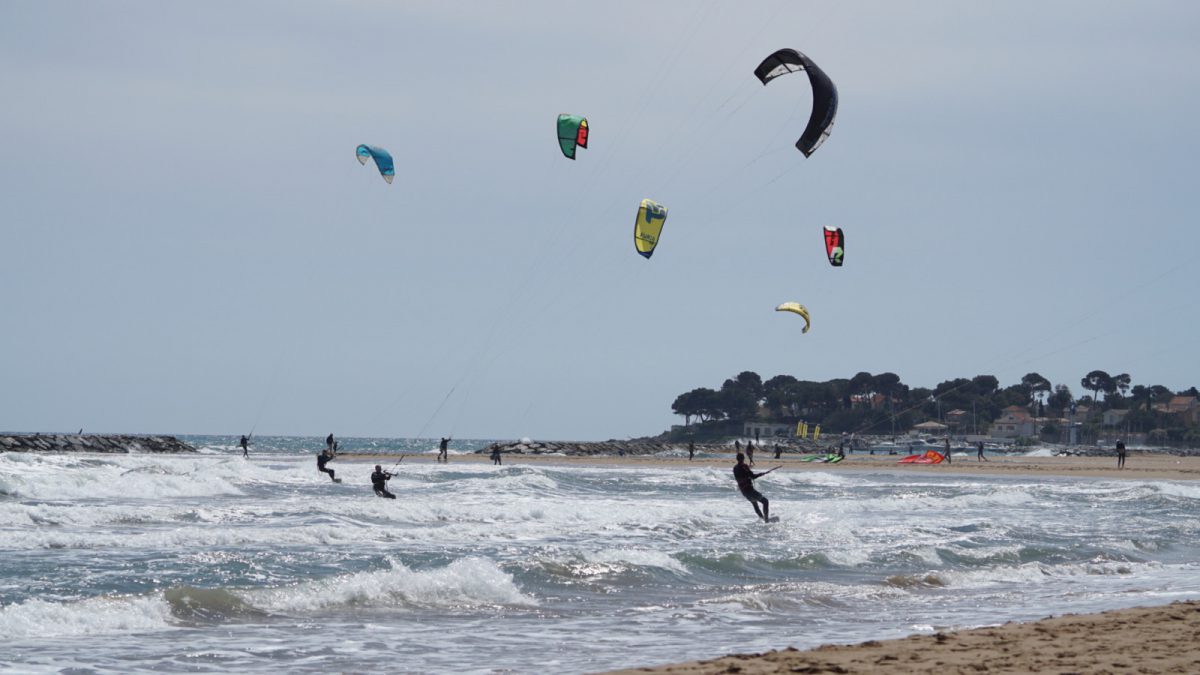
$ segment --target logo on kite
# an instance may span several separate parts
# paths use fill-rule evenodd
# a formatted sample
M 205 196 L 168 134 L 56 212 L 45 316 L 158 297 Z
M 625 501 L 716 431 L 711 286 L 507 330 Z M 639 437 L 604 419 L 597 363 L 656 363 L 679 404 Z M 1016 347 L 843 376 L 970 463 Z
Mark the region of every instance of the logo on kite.
M 839 267 L 843 265 L 845 242 L 844 234 L 841 228 L 832 228 L 825 225 L 824 232 L 825 245 L 829 261 L 832 266 Z
M 807 157 L 811 156 L 829 135 L 836 116 L 838 104 L 838 96 L 836 87 L 832 81 L 809 57 L 793 49 L 780 49 L 764 59 L 754 72 L 764 85 L 779 76 L 800 71 L 807 72 L 812 89 L 813 106 L 808 124 L 800 139 L 796 143 L 796 147 Z
M 807 333 L 811 326 L 810 316 L 808 310 L 801 304 L 794 302 L 786 302 L 776 306 L 776 311 L 791 312 L 797 314 L 805 319 L 806 324 L 801 333 Z
M 634 239 L 637 252 L 649 260 L 657 245 L 667 216 L 667 208 L 649 199 L 642 199 L 635 223 Z
M 557 124 L 558 138 L 562 152 L 567 158 L 575 160 L 577 147 L 587 148 L 589 129 L 587 119 L 581 116 L 564 114 L 559 114 Z
M 357 147 L 356 152 L 356 156 L 360 164 L 365 165 L 368 159 L 373 159 L 383 179 L 389 184 L 393 183 L 394 175 L 394 166 L 392 156 L 384 149 L 373 146 L 362 144 Z

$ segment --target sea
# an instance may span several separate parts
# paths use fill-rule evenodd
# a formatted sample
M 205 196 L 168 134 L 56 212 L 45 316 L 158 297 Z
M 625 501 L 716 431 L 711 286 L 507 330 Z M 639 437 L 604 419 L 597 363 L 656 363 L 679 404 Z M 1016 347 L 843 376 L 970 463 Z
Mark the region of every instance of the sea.
M 340 484 L 317 472 L 314 455 L 325 445 L 320 438 L 260 437 L 245 460 L 232 437 L 182 436 L 201 451 L 193 455 L 0 454 L 0 671 L 23 673 L 241 672 L 585 673 L 785 648 L 865 641 L 1200 597 L 1200 484 L 1187 481 L 956 475 L 929 472 L 779 470 L 757 481 L 779 522 L 762 523 L 734 487 L 729 465 L 693 465 L 681 449 L 669 465 L 580 466 L 567 461 L 531 464 L 506 456 L 502 466 L 462 460 L 487 442 L 454 440 L 448 464 L 433 463 L 437 440 L 344 439 L 344 451 L 394 453 L 393 501 L 372 494 L 369 462 L 334 461 Z

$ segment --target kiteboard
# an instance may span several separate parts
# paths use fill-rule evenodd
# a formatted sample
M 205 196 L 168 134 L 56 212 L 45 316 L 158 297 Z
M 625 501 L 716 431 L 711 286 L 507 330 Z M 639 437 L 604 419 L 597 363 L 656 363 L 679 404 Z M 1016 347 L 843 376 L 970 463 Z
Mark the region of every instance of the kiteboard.
M 337 478 L 333 478 L 332 481 L 332 482 L 340 484 L 341 482 L 342 484 L 342 479 Z
M 779 516 L 772 516 L 765 522 L 770 523 L 780 522 L 779 521 Z

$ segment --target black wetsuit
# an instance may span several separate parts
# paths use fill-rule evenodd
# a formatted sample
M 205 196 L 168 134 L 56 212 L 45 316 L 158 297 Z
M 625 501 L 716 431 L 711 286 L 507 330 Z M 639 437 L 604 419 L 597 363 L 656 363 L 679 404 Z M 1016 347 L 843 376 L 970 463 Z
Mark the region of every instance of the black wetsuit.
M 769 501 L 753 487 L 753 479 L 765 474 L 752 472 L 746 464 L 740 463 L 733 468 L 734 476 L 742 495 L 752 503 L 757 514 L 765 521 L 769 519 Z M 758 505 L 761 501 L 762 507 L 761 512 Z
M 448 444 L 450 439 L 446 438 L 442 438 L 440 442 L 439 451 L 438 462 L 448 462 Z
M 500 449 L 497 447 L 492 449 L 491 458 L 494 464 L 495 465 L 502 465 L 501 453 Z
M 243 451 L 243 457 L 248 457 L 248 439 L 246 436 L 242 436 L 240 440 L 240 446 Z
M 394 494 L 390 493 L 387 489 L 386 483 L 392 476 L 391 474 L 383 471 L 376 471 L 371 474 L 371 480 L 375 494 L 381 497 L 392 499 L 396 498 Z
M 318 470 L 328 474 L 332 480 L 336 482 L 335 470 L 326 468 L 325 464 L 335 458 L 333 456 L 326 453 L 321 453 L 317 455 L 317 460 Z

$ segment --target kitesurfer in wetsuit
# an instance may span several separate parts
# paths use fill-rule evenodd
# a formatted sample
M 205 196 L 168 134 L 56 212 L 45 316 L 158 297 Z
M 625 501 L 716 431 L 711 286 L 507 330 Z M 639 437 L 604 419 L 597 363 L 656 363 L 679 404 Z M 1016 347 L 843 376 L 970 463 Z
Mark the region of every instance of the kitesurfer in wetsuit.
M 381 465 L 376 465 L 375 470 L 371 475 L 371 480 L 375 494 L 378 496 L 390 499 L 396 499 L 395 495 L 389 492 L 387 489 L 386 483 L 393 475 L 382 470 Z
M 501 452 L 499 445 L 494 445 L 491 454 L 491 458 L 494 465 L 502 465 Z
M 952 464 L 951 450 L 951 446 L 949 437 L 947 436 L 944 443 L 945 451 L 944 450 L 945 457 L 947 464 Z
M 246 435 L 242 435 L 240 439 L 239 445 L 243 451 L 243 456 L 244 458 L 248 457 L 248 444 L 249 440 Z
M 736 457 L 737 463 L 733 469 L 733 473 L 739 489 L 744 497 L 750 501 L 759 517 L 765 521 L 769 521 L 769 501 L 754 488 L 753 480 L 767 472 L 757 473 L 753 472 L 744 462 L 745 456 L 739 452 Z M 759 501 L 762 505 L 762 509 L 759 508 Z
M 332 453 L 335 449 L 334 447 L 335 443 L 333 434 L 331 432 L 326 439 L 326 443 L 328 450 Z
M 446 437 L 442 437 L 440 443 L 437 461 L 442 462 L 448 462 L 448 444 L 451 439 Z
M 1118 468 L 1123 469 L 1125 464 L 1126 456 L 1126 448 L 1123 441 L 1118 441 L 1116 444 L 1116 448 L 1118 460 Z
M 335 459 L 335 455 L 332 450 L 332 448 L 328 448 L 317 456 L 317 464 L 319 472 L 323 472 L 328 474 L 333 482 L 337 482 L 335 475 L 335 471 L 332 469 L 326 468 L 326 463 Z

